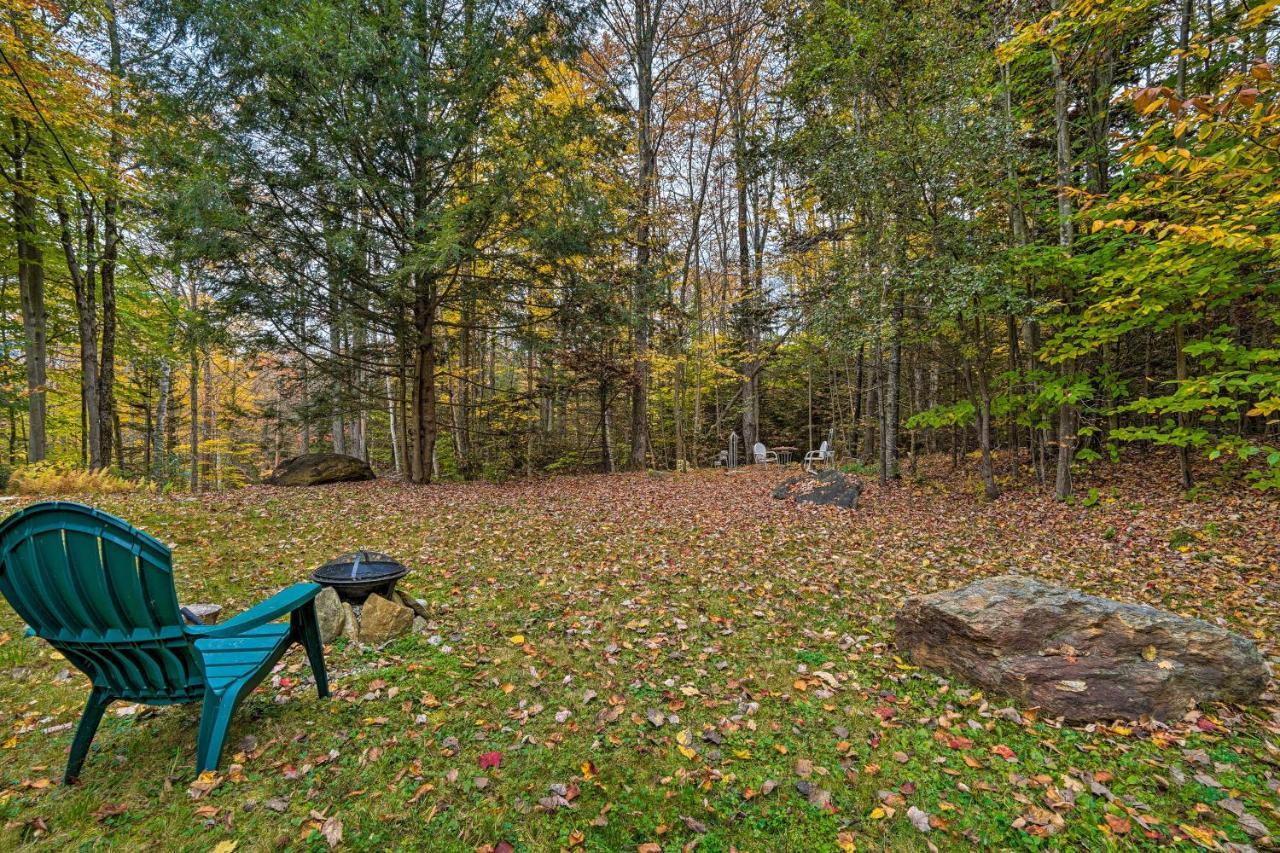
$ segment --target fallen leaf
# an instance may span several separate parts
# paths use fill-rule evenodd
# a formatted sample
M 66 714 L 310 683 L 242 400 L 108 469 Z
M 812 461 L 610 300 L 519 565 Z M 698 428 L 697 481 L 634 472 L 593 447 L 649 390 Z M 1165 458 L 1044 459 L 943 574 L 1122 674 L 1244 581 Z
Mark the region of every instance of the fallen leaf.
M 1131 832 L 1131 822 L 1126 818 L 1113 814 L 1109 813 L 1105 815 L 1106 823 L 1110 831 L 1118 835 L 1123 835 Z
M 915 829 L 920 832 L 926 833 L 931 831 L 930 820 L 930 816 L 925 812 L 914 806 L 908 808 L 907 814 L 908 818 Z
M 325 839 L 330 849 L 336 848 L 341 842 L 343 838 L 343 824 L 336 816 L 330 816 L 324 822 L 321 828 L 321 832 Z

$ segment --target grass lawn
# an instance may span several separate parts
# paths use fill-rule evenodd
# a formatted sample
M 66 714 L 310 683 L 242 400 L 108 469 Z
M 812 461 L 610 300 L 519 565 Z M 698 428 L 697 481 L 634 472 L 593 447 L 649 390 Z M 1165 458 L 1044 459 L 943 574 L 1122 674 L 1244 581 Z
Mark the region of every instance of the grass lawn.
M 883 490 L 869 478 L 861 510 L 802 509 L 768 497 L 778 470 L 548 479 L 504 485 L 408 486 L 387 482 L 296 490 L 257 488 L 199 497 L 135 494 L 86 499 L 173 545 L 180 600 L 221 602 L 234 612 L 299 579 L 322 560 L 358 545 L 388 551 L 414 568 L 401 587 L 431 603 L 431 634 L 404 638 L 382 649 L 328 648 L 332 700 L 318 701 L 300 648 L 240 708 L 220 774 L 209 784 L 192 786 L 198 707 L 111 707 L 77 787 L 57 785 L 87 683 L 0 605 L 0 847 L 148 847 L 198 850 L 327 849 L 332 839 L 349 849 L 530 850 L 749 850 L 1043 848 L 1267 847 L 1254 833 L 1280 829 L 1280 718 L 1270 692 L 1258 708 L 1205 707 L 1203 718 L 1170 724 L 1073 727 L 999 711 L 1009 703 L 914 668 L 892 646 L 892 613 L 905 596 L 1012 570 L 1213 620 L 1252 637 L 1274 657 L 1280 551 L 1280 505 L 1241 487 L 1204 486 L 1189 502 L 1176 493 L 1171 460 L 1098 467 L 1082 481 L 1089 505 L 1064 506 L 1024 488 L 992 503 L 982 501 L 972 473 L 951 474 L 944 459 L 923 467 L 919 480 Z

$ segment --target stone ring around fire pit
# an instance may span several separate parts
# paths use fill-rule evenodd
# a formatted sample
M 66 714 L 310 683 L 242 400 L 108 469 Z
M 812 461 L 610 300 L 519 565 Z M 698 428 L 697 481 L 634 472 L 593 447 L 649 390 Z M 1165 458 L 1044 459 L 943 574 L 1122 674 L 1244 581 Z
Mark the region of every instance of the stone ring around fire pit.
M 363 604 L 370 594 L 376 594 L 389 599 L 397 581 L 408 573 L 408 568 L 387 554 L 361 549 L 332 559 L 313 571 L 310 578 L 317 583 L 333 588 L 341 600 L 354 604 Z

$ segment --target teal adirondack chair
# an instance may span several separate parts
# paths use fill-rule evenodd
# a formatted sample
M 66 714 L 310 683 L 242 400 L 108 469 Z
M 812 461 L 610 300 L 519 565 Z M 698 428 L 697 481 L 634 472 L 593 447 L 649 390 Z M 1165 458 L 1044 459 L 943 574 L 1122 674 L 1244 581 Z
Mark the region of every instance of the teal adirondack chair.
M 224 623 L 210 626 L 185 625 L 173 585 L 170 548 L 110 514 L 75 503 L 55 501 L 35 504 L 13 514 L 0 525 L 0 590 L 34 634 L 44 639 L 90 678 L 92 689 L 71 746 L 63 782 L 76 780 L 105 709 L 114 700 L 160 705 L 203 702 L 197 746 L 197 772 L 217 769 L 232 714 L 236 707 L 295 641 L 305 647 L 321 698 L 329 692 L 313 599 L 321 587 L 313 583 L 297 583 Z M 288 624 L 273 621 L 288 616 Z

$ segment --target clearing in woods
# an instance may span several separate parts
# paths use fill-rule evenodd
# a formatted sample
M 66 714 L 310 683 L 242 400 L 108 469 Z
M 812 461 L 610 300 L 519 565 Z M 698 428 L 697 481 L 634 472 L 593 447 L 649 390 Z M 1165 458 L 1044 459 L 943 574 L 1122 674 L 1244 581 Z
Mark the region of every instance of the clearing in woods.
M 43 643 L 25 638 L 11 609 L 1 615 L 0 843 L 55 847 L 163 843 L 174 848 L 244 850 L 280 845 L 475 849 L 728 850 L 1025 847 L 1264 846 L 1279 823 L 1277 733 L 1271 694 L 1254 709 L 1215 707 L 1169 725 L 1072 726 L 998 711 L 1009 703 L 918 670 L 894 652 L 891 614 L 905 596 L 1007 571 L 1025 572 L 1115 598 L 1153 604 L 1227 625 L 1273 654 L 1279 533 L 1276 500 L 1239 487 L 1204 485 L 1190 502 L 1136 463 L 1095 467 L 1082 484 L 1080 505 L 1063 505 L 1025 485 L 988 504 L 964 475 L 934 459 L 915 483 L 882 489 L 869 477 L 860 510 L 802 509 L 769 498 L 778 470 L 558 478 L 501 485 L 410 486 L 386 482 L 292 490 L 255 488 L 198 497 L 125 494 L 91 500 L 173 545 L 180 599 L 223 602 L 233 612 L 300 578 L 327 557 L 360 545 L 389 552 L 413 567 L 401 587 L 427 600 L 435 615 L 430 631 L 376 650 L 335 643 L 328 651 L 333 700 L 317 701 L 300 648 L 241 707 L 219 775 L 192 786 L 196 706 L 149 709 L 113 705 L 76 788 L 57 785 L 87 684 Z

